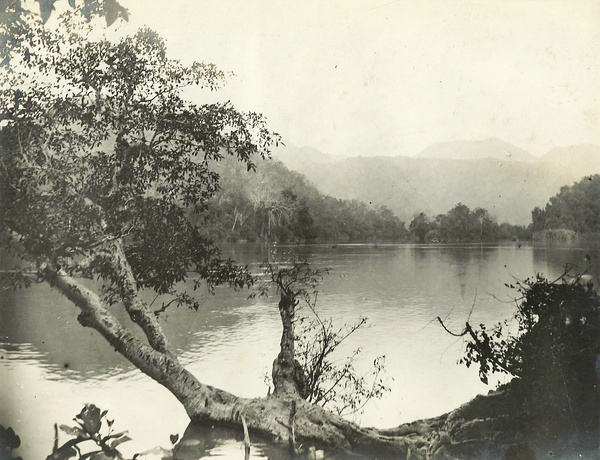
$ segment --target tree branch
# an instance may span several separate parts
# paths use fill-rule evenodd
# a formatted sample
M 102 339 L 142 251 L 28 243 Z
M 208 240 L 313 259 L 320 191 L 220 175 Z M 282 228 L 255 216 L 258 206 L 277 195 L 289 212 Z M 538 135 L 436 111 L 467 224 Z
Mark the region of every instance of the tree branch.
M 109 243 L 113 250 L 112 264 L 115 271 L 115 277 L 118 282 L 119 292 L 126 310 L 132 321 L 138 325 L 144 332 L 151 347 L 155 350 L 169 355 L 174 358 L 175 356 L 171 350 L 166 336 L 156 317 L 146 304 L 137 296 L 137 283 L 134 275 L 126 257 L 123 247 L 122 240 L 119 239 Z
M 442 319 L 438 316 L 437 319 L 445 331 L 449 334 L 455 337 L 462 337 L 468 334 L 476 345 L 477 351 L 486 359 L 495 364 L 500 368 L 507 372 L 508 374 L 512 375 L 513 373 L 506 365 L 497 359 L 491 352 L 488 345 L 484 344 L 479 338 L 468 322 L 465 323 L 465 328 L 459 333 L 455 333 L 449 330 L 444 324 Z
M 98 295 L 61 270 L 57 271 L 47 267 L 42 272 L 44 279 L 52 286 L 58 290 L 77 306 L 81 311 L 78 320 L 83 326 L 91 327 L 97 331 L 120 353 L 138 368 L 158 382 L 166 387 L 188 408 L 191 400 L 198 400 L 202 401 L 206 398 L 214 399 L 216 392 L 219 398 L 224 401 L 233 396 L 202 384 L 192 375 L 182 367 L 174 357 L 168 354 L 162 353 L 144 344 L 119 322 L 106 307 Z
M 89 247 L 93 248 L 103 243 L 110 249 L 111 256 L 109 260 L 112 267 L 113 272 L 111 281 L 116 285 L 124 306 L 132 321 L 142 329 L 147 338 L 148 342 L 153 349 L 159 352 L 167 354 L 176 360 L 175 355 L 171 350 L 166 336 L 156 317 L 150 310 L 146 304 L 137 296 L 137 282 L 130 265 L 126 257 L 122 241 L 122 237 L 106 237 Z M 85 198 L 86 202 L 102 211 L 101 207 L 88 198 Z

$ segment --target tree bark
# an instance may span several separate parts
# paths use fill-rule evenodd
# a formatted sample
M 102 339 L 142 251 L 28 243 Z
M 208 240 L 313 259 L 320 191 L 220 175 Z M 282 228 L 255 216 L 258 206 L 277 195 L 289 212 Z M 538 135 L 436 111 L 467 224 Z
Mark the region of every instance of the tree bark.
M 113 256 L 112 263 L 115 278 L 119 280 L 120 293 L 124 306 L 132 321 L 138 325 L 144 332 L 150 345 L 153 349 L 162 353 L 172 354 L 167 338 L 162 329 L 157 318 L 150 310 L 146 304 L 137 295 L 137 282 L 130 266 L 126 258 L 122 242 L 120 239 L 111 243 Z
M 92 328 L 99 332 L 115 349 L 139 369 L 170 390 L 181 403 L 186 407 L 194 406 L 200 400 L 213 399 L 217 401 L 227 402 L 236 397 L 202 384 L 184 368 L 172 354 L 158 351 L 139 340 L 113 316 L 98 295 L 64 272 L 45 269 L 44 276 L 46 281 L 73 302 L 81 311 L 77 319 L 83 326 Z
M 274 396 L 277 397 L 289 396 L 307 399 L 307 380 L 303 369 L 295 357 L 295 331 L 294 324 L 297 301 L 293 293 L 282 291 L 279 303 L 278 305 L 283 327 L 280 345 L 280 351 L 273 363 L 272 375 L 274 388 Z

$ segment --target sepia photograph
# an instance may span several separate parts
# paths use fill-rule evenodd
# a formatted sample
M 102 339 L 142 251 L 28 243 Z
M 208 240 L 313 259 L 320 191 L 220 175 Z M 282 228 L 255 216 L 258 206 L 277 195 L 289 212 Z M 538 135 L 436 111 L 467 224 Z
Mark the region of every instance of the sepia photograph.
M 0 460 L 297 460 L 600 460 L 600 1 L 587 0 L 0 0 Z

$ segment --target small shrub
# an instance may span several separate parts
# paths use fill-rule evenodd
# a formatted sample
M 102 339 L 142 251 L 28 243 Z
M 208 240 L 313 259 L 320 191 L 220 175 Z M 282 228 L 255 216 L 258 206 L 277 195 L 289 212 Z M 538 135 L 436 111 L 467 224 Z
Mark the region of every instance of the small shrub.
M 507 286 L 517 291 L 516 310 L 513 320 L 514 326 L 507 320 L 490 328 L 483 324 L 474 329 L 468 322 L 463 332 L 455 335 L 468 336 L 465 355 L 459 362 L 467 366 L 478 365 L 480 380 L 487 384 L 489 375 L 496 372 L 505 373 L 520 378 L 527 409 L 534 418 L 552 420 L 559 425 L 567 419 L 579 428 L 590 428 L 598 425 L 599 399 L 597 365 L 600 352 L 600 300 L 588 277 L 577 276 L 569 280 L 566 274 L 557 280 L 549 281 L 541 275 Z

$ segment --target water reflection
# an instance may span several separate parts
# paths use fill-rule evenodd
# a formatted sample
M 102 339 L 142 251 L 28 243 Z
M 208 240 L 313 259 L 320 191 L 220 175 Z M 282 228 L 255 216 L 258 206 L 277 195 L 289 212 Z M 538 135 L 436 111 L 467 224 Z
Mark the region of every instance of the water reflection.
M 182 438 L 173 449 L 173 460 L 195 460 L 208 457 L 220 457 L 243 460 L 245 456 L 242 431 L 237 429 L 190 424 L 186 429 Z M 250 458 L 286 459 L 290 457 L 285 450 L 274 447 L 259 439 L 255 438 L 251 440 Z
M 54 369 L 63 379 L 76 374 L 66 373 L 62 369 L 74 371 L 83 378 L 112 374 L 132 366 L 117 353 L 107 351 L 106 341 L 93 330 L 82 328 L 77 321 L 77 309 L 66 299 L 46 285 L 42 284 L 25 290 L 7 292 L 0 300 L 0 337 L 3 343 L 0 348 L 9 351 L 9 346 L 15 344 L 29 344 L 46 362 L 54 364 Z M 233 339 L 246 321 L 261 321 L 255 307 L 269 311 L 273 306 L 263 301 L 247 301 L 248 292 L 238 293 L 222 289 L 214 296 L 207 295 L 198 312 L 185 309 L 171 310 L 162 319 L 162 324 L 174 347 L 184 354 L 198 350 L 211 343 L 225 344 Z M 125 325 L 131 325 L 128 315 L 122 309 L 114 307 L 113 312 Z M 145 293 L 144 297 L 150 302 L 154 298 L 151 293 Z M 133 328 L 140 338 L 141 333 Z
M 221 457 L 236 460 L 244 460 L 244 453 L 243 434 L 241 429 L 200 425 L 190 423 L 186 429 L 181 440 L 175 446 L 172 452 L 173 460 L 196 460 L 211 457 Z M 298 459 L 297 455 L 290 454 L 288 450 L 270 443 L 261 438 L 253 433 L 251 440 L 250 459 L 255 458 L 275 460 L 285 460 Z M 352 460 L 360 457 L 345 455 L 341 453 L 327 452 L 322 454 L 329 460 Z M 306 453 L 311 446 L 299 446 L 302 453 L 306 454 L 301 458 L 307 458 Z

